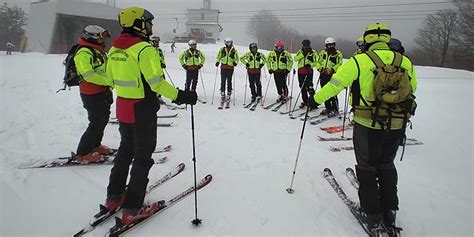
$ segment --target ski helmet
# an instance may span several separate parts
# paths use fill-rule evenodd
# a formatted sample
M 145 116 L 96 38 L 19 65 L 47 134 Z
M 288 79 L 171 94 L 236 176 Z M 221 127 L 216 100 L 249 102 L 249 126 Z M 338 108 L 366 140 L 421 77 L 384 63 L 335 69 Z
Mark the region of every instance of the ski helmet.
M 404 54 L 405 52 L 405 50 L 403 46 L 402 45 L 401 41 L 395 38 L 391 38 L 388 45 L 389 45 L 389 48 L 393 51 L 400 52 L 398 53 Z
M 311 42 L 310 40 L 306 39 L 305 38 L 302 42 L 302 45 L 305 46 L 310 46 Z
M 330 37 L 329 37 L 325 39 L 325 43 L 326 45 L 329 44 L 336 44 L 336 40 L 334 38 Z
M 362 36 L 361 37 L 360 36 L 356 42 L 356 45 L 359 47 L 363 47 L 365 44 L 365 42 Z
M 149 38 L 151 39 L 151 40 L 159 42 L 160 41 L 160 37 L 158 36 L 153 36 Z
M 87 41 L 89 41 L 95 43 L 103 43 L 104 39 L 110 37 L 110 33 L 108 31 L 101 27 L 96 25 L 87 25 L 83 30 L 83 35 L 82 37 Z
M 147 32 L 145 25 L 146 22 L 151 22 L 154 18 L 153 14 L 148 11 L 145 9 L 138 7 L 132 7 L 124 9 L 118 14 L 118 19 L 120 24 L 122 28 L 137 31 L 145 35 L 150 35 L 151 33 L 152 32 Z
M 232 46 L 233 44 L 233 40 L 230 38 L 228 37 L 224 39 L 224 44 L 227 46 Z
M 388 25 L 380 23 L 376 22 L 378 23 L 371 24 L 367 27 L 364 33 L 364 39 L 366 43 L 373 43 L 379 41 L 387 43 L 389 43 L 391 36 L 391 32 L 388 26 Z
M 196 44 L 198 43 L 194 40 L 189 40 L 188 45 L 190 47 L 198 45 Z
M 257 44 L 255 43 L 250 43 L 249 46 L 249 50 L 253 50 L 251 49 L 254 48 L 258 49 Z
M 274 46 L 277 47 L 284 47 L 284 43 L 281 41 L 276 41 Z

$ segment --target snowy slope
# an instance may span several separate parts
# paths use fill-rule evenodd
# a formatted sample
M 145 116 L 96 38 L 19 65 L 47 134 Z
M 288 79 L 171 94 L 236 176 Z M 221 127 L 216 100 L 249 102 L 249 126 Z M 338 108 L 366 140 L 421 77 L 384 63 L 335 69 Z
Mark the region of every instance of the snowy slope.
M 208 58 L 202 74 L 209 104 L 198 104 L 195 108 L 198 178 L 210 173 L 215 177 L 212 183 L 199 192 L 199 216 L 204 222 L 199 228 L 193 227 L 190 222 L 194 217 L 194 198 L 188 198 L 131 232 L 126 236 L 184 236 L 188 235 L 215 236 L 225 235 L 282 236 L 364 236 L 362 230 L 322 176 L 322 168 L 330 167 L 349 196 L 356 200 L 357 194 L 344 177 L 344 169 L 356 163 L 352 152 L 330 152 L 328 143 L 317 142 L 316 135 L 326 135 L 316 126 L 308 124 L 305 132 L 294 185 L 295 194 L 289 195 L 285 190 L 290 183 L 302 127 L 302 121 L 290 120 L 286 116 L 259 108 L 254 113 L 242 108 L 246 73 L 241 65 L 236 71 L 236 103 L 230 110 L 217 110 L 218 90 L 212 106 L 211 98 L 216 72 L 214 65 L 218 45 L 199 45 Z M 0 236 L 70 236 L 85 225 L 104 199 L 110 166 L 25 170 L 15 168 L 28 161 L 43 160 L 67 155 L 76 148 L 79 139 L 87 124 L 86 113 L 82 106 L 77 88 L 56 94 L 63 74 L 62 61 L 65 55 L 18 54 L 8 57 L 1 51 L 0 63 Z M 408 136 L 424 141 L 425 145 L 408 147 L 402 162 L 398 161 L 400 210 L 398 222 L 404 229 L 403 236 L 470 236 L 473 231 L 473 112 L 474 72 L 427 67 L 416 67 L 419 83 L 417 95 L 419 108 Z M 150 200 L 169 198 L 193 183 L 190 110 L 180 112 L 172 128 L 159 128 L 158 145 L 174 144 L 167 163 L 153 167 L 150 175 L 151 179 L 160 177 L 171 168 L 184 161 L 187 166 L 186 171 L 148 196 Z M 185 75 L 178 62 L 178 54 L 169 53 L 169 45 L 163 45 L 171 78 L 177 86 L 183 87 Z M 107 126 L 103 143 L 116 148 L 119 143 L 118 126 L 111 124 Z M 101 236 L 114 224 L 110 221 L 88 236 Z M 269 89 L 267 103 L 276 99 L 276 89 L 272 80 Z M 247 47 L 236 47 L 241 55 L 247 51 Z M 162 108 L 158 114 L 176 113 Z M 198 85 L 198 93 L 203 96 L 201 80 Z M 262 83 L 264 91 L 268 81 L 264 75 Z M 187 47 L 178 43 L 178 53 Z M 335 119 L 322 125 L 341 123 Z

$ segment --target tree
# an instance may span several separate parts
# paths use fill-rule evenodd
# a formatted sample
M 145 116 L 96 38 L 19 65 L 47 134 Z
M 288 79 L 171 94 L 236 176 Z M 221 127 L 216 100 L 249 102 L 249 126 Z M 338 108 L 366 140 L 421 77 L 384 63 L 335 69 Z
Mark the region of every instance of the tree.
M 436 64 L 440 66 L 444 66 L 450 45 L 454 40 L 454 33 L 457 29 L 458 25 L 458 21 L 457 14 L 454 10 L 442 10 L 434 14 L 429 15 L 424 21 L 423 28 L 419 30 L 418 34 L 415 40 L 416 44 L 426 53 L 429 52 L 430 58 L 432 64 Z
M 14 7 L 10 7 L 6 3 L 0 6 L 0 22 L 3 22 L 0 25 L 0 48 L 4 50 L 8 41 L 14 44 L 19 48 L 22 36 L 24 35 L 24 30 L 22 27 L 26 25 L 26 13 L 20 8 L 15 5 Z
M 458 18 L 459 22 L 459 26 L 456 31 L 454 36 L 455 48 L 454 56 L 457 62 L 464 65 L 466 69 L 474 70 L 474 64 L 473 60 L 474 54 L 474 22 L 473 5 L 472 0 L 454 0 L 454 3 L 457 8 Z

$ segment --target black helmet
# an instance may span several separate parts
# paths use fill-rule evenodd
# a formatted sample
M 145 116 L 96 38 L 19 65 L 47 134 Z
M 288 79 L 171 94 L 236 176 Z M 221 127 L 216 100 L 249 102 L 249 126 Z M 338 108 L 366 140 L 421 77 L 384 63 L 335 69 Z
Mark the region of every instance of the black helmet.
M 393 51 L 400 52 L 398 53 L 404 54 L 405 50 L 403 46 L 402 45 L 401 41 L 395 38 L 391 38 L 388 44 L 390 49 Z
M 310 46 L 311 42 L 310 40 L 306 39 L 305 38 L 302 42 L 302 45 L 305 46 Z
M 258 50 L 258 48 L 256 43 L 250 43 L 249 46 L 249 50 L 252 50 L 252 48 L 257 48 Z

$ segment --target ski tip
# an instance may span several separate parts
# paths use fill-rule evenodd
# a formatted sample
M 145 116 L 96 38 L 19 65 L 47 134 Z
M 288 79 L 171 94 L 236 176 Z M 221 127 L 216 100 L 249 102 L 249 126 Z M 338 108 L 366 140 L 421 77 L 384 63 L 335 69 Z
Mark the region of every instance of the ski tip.
M 213 177 L 211 174 L 209 174 L 205 176 L 205 180 L 211 181 Z
M 294 194 L 294 189 L 290 188 L 287 188 L 286 191 L 290 194 Z
M 354 172 L 354 171 L 351 167 L 347 167 L 346 170 L 346 172 Z
M 330 168 L 324 168 L 323 172 L 326 174 L 332 174 L 332 172 Z

